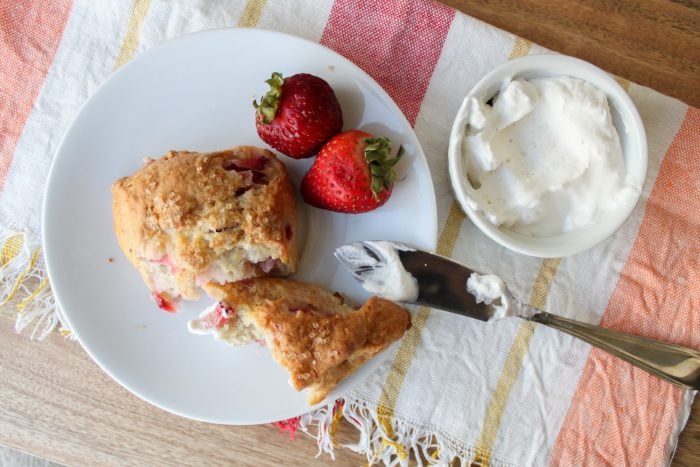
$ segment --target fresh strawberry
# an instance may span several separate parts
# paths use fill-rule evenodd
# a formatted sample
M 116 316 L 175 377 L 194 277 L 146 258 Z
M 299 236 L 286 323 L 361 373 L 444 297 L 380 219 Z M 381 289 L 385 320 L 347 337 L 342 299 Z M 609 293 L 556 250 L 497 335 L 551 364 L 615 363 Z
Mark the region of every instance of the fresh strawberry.
M 266 143 L 286 155 L 296 159 L 313 156 L 324 143 L 342 130 L 343 120 L 340 105 L 333 90 L 327 82 L 316 76 L 308 74 L 297 74 L 284 79 L 280 73 L 275 72 L 266 82 L 270 85 L 270 89 L 259 104 L 254 100 L 253 104 L 256 109 L 256 126 L 258 134 Z
M 154 293 L 153 292 L 152 297 L 158 307 L 163 310 L 170 313 L 175 313 L 177 310 L 177 300 L 171 300 L 166 294 L 162 292 Z
M 358 213 L 370 211 L 384 204 L 390 196 L 396 176 L 393 168 L 403 155 L 403 150 L 400 146 L 396 158 L 389 158 L 391 143 L 387 137 L 375 137 L 368 133 L 358 130 L 351 130 L 337 135 L 324 145 L 311 167 L 302 180 L 301 189 L 302 197 L 307 203 L 320 208 L 345 213 Z

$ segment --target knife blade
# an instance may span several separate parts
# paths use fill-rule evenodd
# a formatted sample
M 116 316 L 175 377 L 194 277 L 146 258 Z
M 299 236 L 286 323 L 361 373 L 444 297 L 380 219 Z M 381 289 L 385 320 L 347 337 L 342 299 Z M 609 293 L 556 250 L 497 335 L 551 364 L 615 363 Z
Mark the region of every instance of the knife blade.
M 377 241 L 361 241 L 337 247 L 333 254 L 349 268 L 352 274 L 368 290 L 367 284 L 372 284 L 373 292 L 396 301 L 414 303 L 440 309 L 482 321 L 509 316 L 517 316 L 560 331 L 582 340 L 642 369 L 681 387 L 696 390 L 700 390 L 700 351 L 693 349 L 652 339 L 611 330 L 548 313 L 515 300 L 515 312 L 504 315 L 498 310 L 503 308 L 502 303 L 481 303 L 466 287 L 474 271 L 445 257 L 412 248 L 399 242 Z M 506 302 L 513 298 L 506 290 L 503 298 Z M 398 290 L 392 290 L 392 284 L 401 284 Z
M 383 275 L 393 278 L 389 270 L 396 266 L 392 263 L 398 259 L 405 270 L 414 278 L 419 293 L 407 299 L 396 300 L 440 309 L 483 321 L 487 321 L 494 316 L 495 311 L 493 306 L 477 302 L 476 297 L 467 291 L 467 281 L 474 271 L 445 257 L 419 250 L 398 242 L 374 241 L 361 241 L 337 247 L 333 253 L 343 264 L 349 268 L 354 278 L 364 284 L 370 281 L 381 280 Z

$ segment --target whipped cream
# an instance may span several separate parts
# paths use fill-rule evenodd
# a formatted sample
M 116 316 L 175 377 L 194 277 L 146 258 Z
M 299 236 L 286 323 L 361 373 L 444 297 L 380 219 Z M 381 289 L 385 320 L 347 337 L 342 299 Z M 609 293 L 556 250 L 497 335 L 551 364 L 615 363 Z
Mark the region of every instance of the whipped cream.
M 499 319 L 520 316 L 524 311 L 521 303 L 517 300 L 513 298 L 503 280 L 498 276 L 493 274 L 483 275 L 476 273 L 472 273 L 466 283 L 467 292 L 471 294 L 475 297 L 477 303 L 484 303 L 487 305 L 493 305 L 495 312 L 491 319 Z
M 371 253 L 358 242 L 340 247 L 336 250 L 350 266 L 357 276 L 361 279 L 363 288 L 367 291 L 393 301 L 404 302 L 413 302 L 417 299 L 419 292 L 417 279 L 405 269 L 398 256 L 397 250 L 413 251 L 411 249 L 398 243 L 387 241 L 365 241 L 364 244 L 371 249 Z
M 462 108 L 465 125 L 460 146 L 467 176 L 465 181 L 471 208 L 482 211 L 491 223 L 518 233 L 531 236 L 550 236 L 587 227 L 605 214 L 634 200 L 642 187 L 626 182 L 625 170 L 621 147 L 605 94 L 585 81 L 567 77 L 529 79 L 506 79 L 491 105 L 474 97 L 469 97 Z
M 211 313 L 214 312 L 218 304 L 219 303 L 215 303 L 210 306 L 204 309 L 199 315 L 197 319 L 188 320 L 187 324 L 187 328 L 190 333 L 198 335 L 205 335 L 210 334 L 215 335 L 217 330 L 204 322 L 204 318 Z
M 212 335 L 216 340 L 221 341 L 233 346 L 240 346 L 263 338 L 262 334 L 255 326 L 247 314 L 238 313 L 226 307 L 220 306 L 220 303 L 214 303 L 202 311 L 196 319 L 189 320 L 187 323 L 187 328 L 190 333 L 197 335 Z

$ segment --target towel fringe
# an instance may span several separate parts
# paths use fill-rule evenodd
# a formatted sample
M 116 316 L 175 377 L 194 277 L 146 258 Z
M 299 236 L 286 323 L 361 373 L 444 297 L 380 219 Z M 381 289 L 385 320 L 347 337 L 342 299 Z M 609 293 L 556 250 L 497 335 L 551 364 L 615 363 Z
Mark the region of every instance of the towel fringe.
M 339 445 L 335 439 L 335 429 L 339 420 L 343 418 L 359 431 L 359 442 L 352 444 L 342 444 L 346 448 L 366 456 L 368 465 L 381 464 L 388 466 L 406 466 L 410 464 L 427 465 L 453 465 L 468 466 L 475 460 L 477 452 L 476 447 L 469 447 L 431 426 L 426 426 L 415 421 L 401 419 L 395 416 L 387 420 L 387 416 L 378 417 L 378 406 L 349 396 L 343 400 L 336 401 L 302 416 L 299 425 L 300 430 L 316 440 L 319 450 L 316 458 L 323 453 L 327 454 L 335 461 L 334 448 Z M 490 458 L 490 465 L 497 467 L 507 467 L 513 465 Z M 338 411 L 342 411 L 342 418 L 338 415 Z M 387 433 L 387 428 L 391 428 L 391 433 Z
M 62 323 L 61 315 L 52 293 L 47 274 L 42 251 L 39 242 L 32 239 L 27 233 L 0 230 L 0 314 L 10 315 L 14 313 L 16 318 L 15 327 L 16 332 L 20 333 L 26 329 L 31 329 L 30 338 L 42 340 L 47 337 L 57 326 L 63 335 L 70 338 L 74 338 Z

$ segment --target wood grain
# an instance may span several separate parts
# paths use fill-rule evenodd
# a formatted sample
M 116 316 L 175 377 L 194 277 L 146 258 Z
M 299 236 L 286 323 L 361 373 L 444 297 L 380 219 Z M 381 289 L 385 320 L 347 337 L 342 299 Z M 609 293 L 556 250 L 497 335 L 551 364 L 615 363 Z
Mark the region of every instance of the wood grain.
M 584 59 L 614 74 L 679 99 L 696 107 L 700 107 L 700 1 L 694 0 L 492 0 L 485 2 L 462 0 L 442 0 L 447 4 L 474 17 L 499 27 L 552 50 Z
M 314 457 L 317 453 L 316 443 L 301 432 L 294 442 L 272 425 L 238 427 L 215 425 L 188 420 L 155 408 L 131 394 L 111 379 L 90 359 L 77 342 L 69 341 L 56 334 L 41 342 L 29 340 L 27 335 L 15 335 L 12 320 L 0 316 L 0 444 L 65 464 L 82 465 L 292 465 L 323 466 L 329 462 L 329 456 Z M 336 456 L 338 465 L 356 466 L 365 463 L 366 459 L 346 449 L 339 449 Z M 356 435 L 346 426 L 339 435 L 340 442 L 353 442 Z
M 700 400 L 696 397 L 688 422 L 685 429 L 680 436 L 675 455 L 672 462 L 672 466 L 677 467 L 695 467 L 700 466 Z

